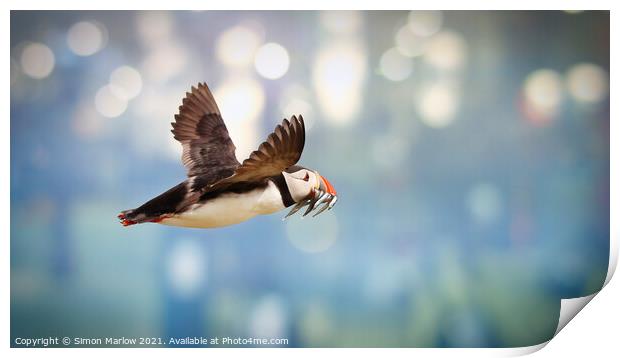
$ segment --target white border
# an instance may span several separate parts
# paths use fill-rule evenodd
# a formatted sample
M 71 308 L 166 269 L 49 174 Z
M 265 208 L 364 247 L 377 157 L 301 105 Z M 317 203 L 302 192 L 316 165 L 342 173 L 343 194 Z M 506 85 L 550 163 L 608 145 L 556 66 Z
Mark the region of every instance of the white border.
M 617 351 L 616 338 L 618 314 L 619 287 L 616 282 L 606 287 L 603 294 L 595 298 L 596 294 L 580 299 L 563 300 L 561 318 L 563 324 L 566 317 L 571 317 L 593 298 L 597 307 L 589 307 L 594 312 L 587 317 L 578 317 L 581 326 L 567 328 L 565 333 L 551 341 L 558 341 L 538 355 L 563 356 L 576 353 L 589 354 L 593 348 L 600 353 Z M 6 7 L 0 18 L 4 28 L 2 37 L 5 49 L 10 49 L 10 10 L 43 9 L 65 10 L 74 9 L 90 10 L 181 9 L 241 9 L 256 10 L 279 9 L 312 9 L 308 3 L 292 8 L 293 2 L 286 0 L 265 0 L 258 2 L 232 0 L 213 2 L 199 2 L 187 0 L 164 1 L 154 0 L 139 5 L 125 0 L 90 1 L 70 0 L 57 0 L 52 2 L 43 0 L 7 1 L 1 3 Z M 519 10 L 573 9 L 610 10 L 611 39 L 618 39 L 615 11 L 617 4 L 611 1 L 580 1 L 560 0 L 550 1 L 532 0 L 510 1 L 459 1 L 437 0 L 430 2 L 419 2 L 384 0 L 379 2 L 346 0 L 338 2 L 313 3 L 325 9 L 409 9 L 414 6 L 419 9 L 478 9 Z M 1 157 L 3 171 L 0 177 L 0 188 L 3 199 L 1 216 L 5 248 L 3 252 L 6 259 L 1 268 L 2 292 L 2 322 L 0 334 L 4 339 L 2 345 L 6 353 L 17 356 L 34 354 L 70 355 L 77 356 L 110 354 L 107 350 L 89 349 L 86 353 L 80 349 L 59 349 L 47 350 L 9 349 L 10 325 L 9 315 L 10 299 L 9 281 L 10 275 L 9 250 L 10 198 L 9 180 L 10 156 L 10 113 L 10 85 L 4 80 L 2 102 L 6 115 L 0 124 L 4 138 Z M 510 356 L 526 354 L 537 351 L 549 343 L 547 342 L 536 346 L 508 349 L 417 349 L 413 352 L 408 349 L 347 349 L 345 353 L 358 355 L 387 353 L 399 356 L 418 354 L 437 356 L 456 355 L 463 356 Z M 288 356 L 293 352 L 297 355 L 314 357 L 318 354 L 342 354 L 342 350 L 316 349 L 268 349 L 253 349 L 250 354 L 261 356 Z M 615 270 L 618 258 L 619 227 L 617 219 L 611 221 L 610 265 L 605 283 L 609 284 Z M 619 183 L 618 143 L 611 139 L 611 183 Z M 169 349 L 152 349 L 148 354 L 157 356 L 181 353 L 203 357 L 205 350 L 185 349 L 170 353 Z M 619 198 L 617 187 L 611 185 L 611 218 L 617 218 Z M 207 354 L 229 355 L 233 356 L 250 352 L 239 349 L 210 349 Z M 616 72 L 611 70 L 610 103 L 618 103 L 613 84 L 618 83 Z M 10 56 L 1 56 L 6 80 L 10 76 Z M 617 122 L 612 120 L 610 124 L 612 138 L 619 139 Z M 617 48 L 612 41 L 610 63 L 617 63 Z M 114 350 L 114 354 L 136 354 L 135 349 L 121 349 Z M 610 118 L 616 118 L 616 108 L 612 105 Z
M 241 10 L 315 10 L 319 9 L 340 10 L 352 9 L 359 10 L 409 10 L 414 9 L 467 10 L 546 10 L 553 9 L 578 10 L 582 9 L 595 10 L 608 10 L 612 8 L 613 1 L 587 0 L 547 0 L 495 1 L 471 0 L 466 2 L 455 0 L 440 0 L 415 2 L 399 0 L 384 0 L 380 1 L 360 0 L 320 1 L 303 3 L 286 0 L 264 0 L 259 2 L 246 0 L 207 1 L 177 0 L 173 1 L 157 0 L 145 1 L 138 5 L 134 2 L 119 0 L 104 1 L 100 0 L 87 1 L 79 0 L 57 0 L 52 2 L 44 0 L 26 0 L 22 1 L 10 1 L 8 9 L 21 10 L 110 10 L 116 9 L 131 10 L 153 9 L 158 10 Z

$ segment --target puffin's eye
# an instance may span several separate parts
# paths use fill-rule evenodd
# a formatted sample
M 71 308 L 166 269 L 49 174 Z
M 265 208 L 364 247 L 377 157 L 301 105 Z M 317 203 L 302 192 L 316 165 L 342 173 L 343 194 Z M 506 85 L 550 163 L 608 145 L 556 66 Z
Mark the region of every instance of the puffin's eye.
M 309 175 L 306 171 L 306 174 L 303 180 L 307 182 L 309 181 Z

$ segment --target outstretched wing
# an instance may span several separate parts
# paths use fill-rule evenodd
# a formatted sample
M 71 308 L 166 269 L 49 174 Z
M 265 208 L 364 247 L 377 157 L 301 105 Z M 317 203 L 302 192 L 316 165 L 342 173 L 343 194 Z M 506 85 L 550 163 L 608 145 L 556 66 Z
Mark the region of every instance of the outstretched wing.
M 279 174 L 287 168 L 297 163 L 301 156 L 305 142 L 305 126 L 302 116 L 297 117 L 293 116 L 290 122 L 286 119 L 279 125 L 275 129 L 259 147 L 256 151 L 252 152 L 249 157 L 235 171 L 232 175 L 212 184 L 210 188 L 216 188 L 239 182 L 256 181 Z
M 173 127 L 172 131 L 174 138 L 180 142 L 183 148 L 182 161 L 186 167 L 188 176 L 206 176 L 212 182 L 227 176 L 240 165 L 235 156 L 235 147 L 230 137 L 213 96 L 206 83 L 200 83 L 197 88 L 192 86 L 191 93 L 187 92 L 182 104 L 179 108 L 179 114 L 175 115 L 175 122 L 171 123 Z

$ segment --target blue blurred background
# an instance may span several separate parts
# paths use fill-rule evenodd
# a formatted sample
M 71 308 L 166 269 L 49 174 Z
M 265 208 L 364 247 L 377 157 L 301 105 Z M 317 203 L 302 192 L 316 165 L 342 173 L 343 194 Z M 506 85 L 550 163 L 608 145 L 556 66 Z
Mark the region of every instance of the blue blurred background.
M 537 344 L 551 337 L 556 328 L 561 298 L 588 295 L 601 287 L 607 270 L 609 247 L 609 12 L 440 12 L 436 11 L 328 12 L 154 12 L 12 11 L 11 20 L 11 337 L 72 336 L 89 338 L 212 336 L 286 338 L 290 347 L 363 346 L 412 347 L 517 346 Z M 220 229 L 198 230 L 148 224 L 122 228 L 115 217 L 120 210 L 135 207 L 184 179 L 180 145 L 172 139 L 169 126 L 186 90 L 203 80 L 213 89 L 241 161 L 258 145 L 281 119 L 302 113 L 309 129 L 301 165 L 319 169 L 335 186 L 341 199 L 335 209 L 314 219 L 280 221 L 285 212 Z

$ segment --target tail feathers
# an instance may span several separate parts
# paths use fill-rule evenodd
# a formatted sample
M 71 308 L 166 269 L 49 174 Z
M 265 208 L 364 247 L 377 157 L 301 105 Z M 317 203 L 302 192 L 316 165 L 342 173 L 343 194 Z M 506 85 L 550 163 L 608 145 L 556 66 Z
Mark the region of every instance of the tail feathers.
M 120 221 L 121 225 L 125 226 L 129 226 L 142 223 L 149 222 L 157 223 L 170 216 L 170 215 L 147 216 L 145 213 L 139 212 L 139 209 L 131 209 L 129 210 L 125 210 L 118 214 L 117 216 Z

